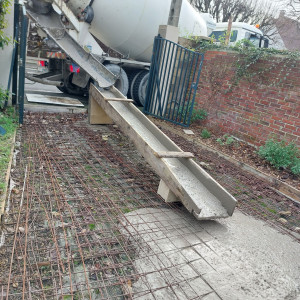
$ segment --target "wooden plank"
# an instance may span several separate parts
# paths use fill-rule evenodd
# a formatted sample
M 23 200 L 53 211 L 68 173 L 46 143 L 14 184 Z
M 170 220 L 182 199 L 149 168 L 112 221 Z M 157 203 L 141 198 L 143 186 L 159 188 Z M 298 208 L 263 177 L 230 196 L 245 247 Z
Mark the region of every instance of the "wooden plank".
M 126 102 L 131 102 L 132 104 L 133 100 L 132 99 L 122 98 L 104 98 L 105 101 L 111 101 Z
M 159 158 L 194 158 L 194 154 L 190 152 L 178 152 L 166 151 L 162 151 L 160 152 L 154 152 L 154 155 Z
M 66 106 L 79 107 L 84 107 L 84 106 L 79 100 L 67 97 L 56 96 L 52 96 L 37 94 L 33 94 L 27 93 L 26 95 L 28 102 L 33 103 L 49 104 L 56 105 Z

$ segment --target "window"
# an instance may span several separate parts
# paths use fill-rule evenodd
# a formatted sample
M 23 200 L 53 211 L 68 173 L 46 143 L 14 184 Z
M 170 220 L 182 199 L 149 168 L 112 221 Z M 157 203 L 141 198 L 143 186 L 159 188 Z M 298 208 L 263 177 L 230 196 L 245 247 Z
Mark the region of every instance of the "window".
M 213 37 L 217 42 L 221 40 L 221 39 L 225 39 L 226 32 L 225 30 L 223 31 L 213 31 L 211 35 L 209 36 L 212 37 Z M 233 30 L 231 33 L 230 42 L 235 42 L 237 39 L 238 32 L 237 30 Z
M 255 47 L 259 47 L 260 43 L 260 37 L 259 37 L 255 34 L 251 34 L 249 39 L 250 43 L 251 41 Z

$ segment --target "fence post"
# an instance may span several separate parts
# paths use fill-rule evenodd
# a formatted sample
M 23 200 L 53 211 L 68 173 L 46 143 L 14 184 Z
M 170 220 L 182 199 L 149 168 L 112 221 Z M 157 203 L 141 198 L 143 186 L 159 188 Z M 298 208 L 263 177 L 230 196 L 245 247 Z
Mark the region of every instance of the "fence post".
M 23 124 L 24 108 L 24 104 L 25 76 L 26 55 L 27 43 L 27 34 L 28 20 L 26 14 L 26 9 L 24 5 L 22 5 L 21 18 L 21 26 L 20 47 L 20 51 L 19 72 L 19 91 L 18 95 L 19 113 L 19 124 Z
M 14 0 L 14 37 L 15 51 L 14 64 L 13 69 L 12 88 L 12 104 L 14 107 L 17 103 L 18 91 L 18 63 L 19 43 L 19 9 L 20 9 L 19 5 L 18 0 Z

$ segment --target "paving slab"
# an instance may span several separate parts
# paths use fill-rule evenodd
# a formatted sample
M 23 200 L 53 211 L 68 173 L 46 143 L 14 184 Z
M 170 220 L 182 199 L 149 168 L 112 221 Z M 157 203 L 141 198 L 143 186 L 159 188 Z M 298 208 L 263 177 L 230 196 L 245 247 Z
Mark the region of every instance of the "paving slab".
M 66 106 L 68 107 L 52 105 L 38 104 L 30 104 L 26 103 L 24 106 L 24 108 L 25 112 L 29 112 L 48 113 L 54 113 L 59 114 L 57 113 L 63 114 L 61 113 L 76 114 L 82 114 L 87 113 L 87 109 L 85 108 L 74 107 Z
M 153 299 L 147 294 L 143 295 L 143 286 L 149 286 L 155 299 L 246 299 L 300 299 L 300 244 L 289 236 L 280 232 L 261 221 L 237 211 L 232 218 L 218 221 L 195 221 L 192 216 L 185 212 L 168 209 L 157 209 L 147 208 L 128 213 L 123 221 L 123 227 L 127 223 L 127 231 L 135 234 L 135 242 L 140 241 L 147 250 L 148 256 L 144 257 L 144 251 L 134 263 L 141 275 L 139 280 L 132 285 L 134 299 Z M 154 242 L 152 235 L 154 231 L 161 238 Z M 173 223 L 173 226 L 159 226 L 163 223 Z M 140 225 L 149 224 L 147 231 Z M 182 231 L 185 226 L 189 229 L 187 234 Z M 206 239 L 201 238 L 205 231 Z M 182 229 L 177 231 L 176 227 Z M 145 287 L 145 291 L 150 289 Z
M 78 100 L 73 98 L 57 96 L 53 96 L 42 94 L 34 94 L 26 93 L 27 101 L 30 103 L 48 104 L 57 105 L 67 106 L 78 107 L 84 107 L 84 105 Z

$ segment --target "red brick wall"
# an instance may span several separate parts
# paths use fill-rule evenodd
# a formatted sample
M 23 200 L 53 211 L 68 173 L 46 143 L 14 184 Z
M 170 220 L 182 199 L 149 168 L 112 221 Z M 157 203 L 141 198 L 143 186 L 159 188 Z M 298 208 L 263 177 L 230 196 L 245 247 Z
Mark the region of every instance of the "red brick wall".
M 283 59 L 274 57 L 271 62 L 267 61 L 260 62 L 252 68 L 258 68 L 271 69 L 270 71 L 264 72 L 256 78 L 252 78 L 251 82 L 245 79 L 240 80 L 237 85 L 231 90 L 229 89 L 235 72 L 235 68 L 234 63 L 237 59 L 237 54 L 228 52 L 212 51 L 208 51 L 205 55 L 203 67 L 196 99 L 198 107 L 206 109 L 209 115 L 206 125 L 207 127 L 219 130 L 225 133 L 229 133 L 249 142 L 256 145 L 262 145 L 266 140 L 272 136 L 291 142 L 292 141 L 300 146 L 300 60 L 295 62 L 294 65 L 280 63 Z

